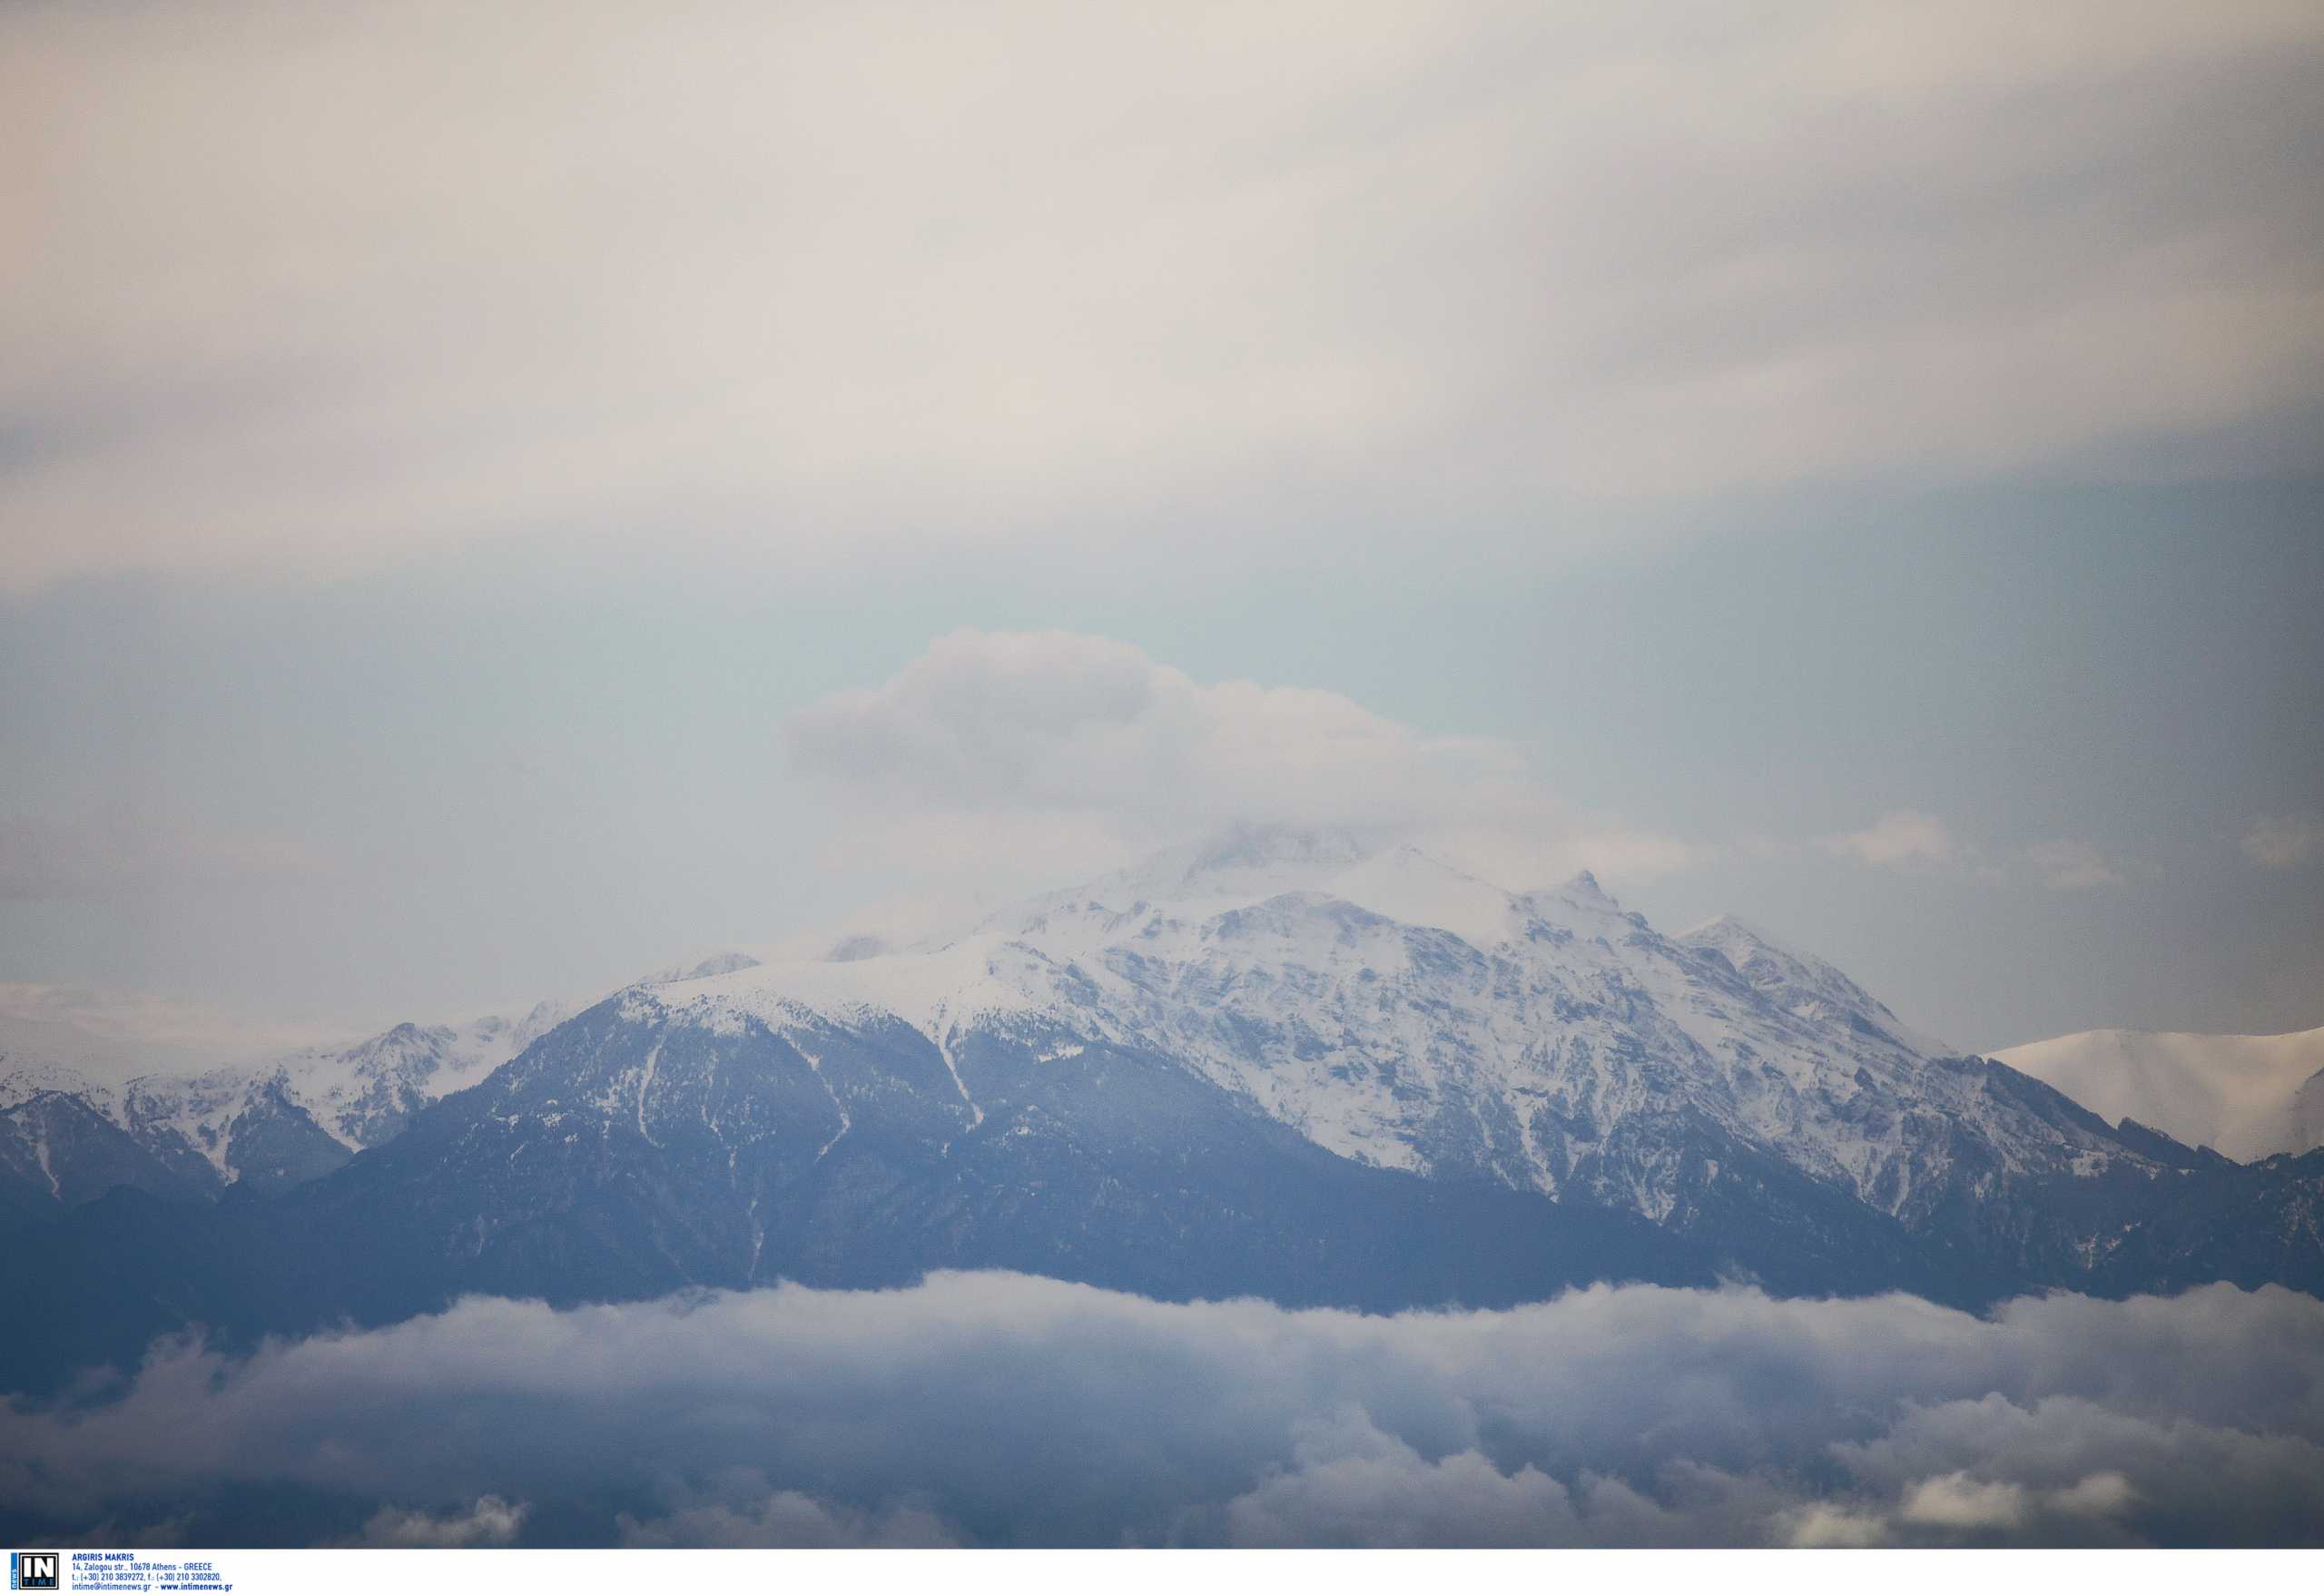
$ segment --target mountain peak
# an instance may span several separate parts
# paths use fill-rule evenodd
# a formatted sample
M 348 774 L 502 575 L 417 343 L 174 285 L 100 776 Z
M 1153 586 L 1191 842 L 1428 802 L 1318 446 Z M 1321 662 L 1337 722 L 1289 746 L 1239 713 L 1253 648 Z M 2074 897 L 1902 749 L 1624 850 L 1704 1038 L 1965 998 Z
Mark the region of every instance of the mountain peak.
M 1686 930 L 1675 939 L 1680 942 L 1723 951 L 1732 948 L 1752 948 L 1797 958 L 1788 947 L 1757 925 L 1731 913 L 1720 913 Z
M 1253 899 L 1283 891 L 1315 888 L 1376 854 L 1376 850 L 1352 832 L 1272 823 L 1237 824 L 1192 842 L 1162 850 L 1114 875 L 1049 896 L 1052 898 L 1097 897 L 1109 901 L 1166 902 L 1235 898 Z
M 712 978 L 760 966 L 761 960 L 735 950 L 713 954 L 691 964 L 681 963 L 665 968 L 645 977 L 635 984 L 649 986 L 673 984 Z
M 1196 843 L 1185 868 L 1186 877 L 1286 865 L 1344 866 L 1360 861 L 1373 852 L 1354 832 L 1332 828 L 1311 828 L 1278 823 L 1256 824 L 1237 824 Z
M 80 1071 L 65 1065 L 34 1063 L 15 1068 L 16 1058 L 0 1051 L 0 1108 L 3 1112 L 47 1091 L 99 1099 L 109 1095 Z
M 1344 830 L 1246 825 L 1157 853 L 1128 870 L 1027 901 L 990 916 L 979 929 L 1006 938 L 1026 938 L 1069 960 L 1124 931 L 1135 918 L 1201 922 L 1225 911 L 1279 899 L 1347 902 L 1404 924 L 1445 930 L 1482 949 L 1508 940 L 1522 923 L 1512 895 L 1418 849 Z
M 1839 1014 L 1873 1027 L 1924 1057 L 1945 1056 L 1954 1049 L 1945 1042 L 1904 1025 L 1891 1010 L 1836 966 L 1820 958 L 1799 952 L 1736 915 L 1721 913 L 1675 938 L 1679 944 L 1718 954 L 1753 987 L 1794 1014 Z
M 1593 914 L 1620 914 L 1622 911 L 1619 901 L 1604 890 L 1593 873 L 1586 868 L 1558 884 L 1527 893 L 1528 900 L 1536 905 L 1561 903 Z
M 1732 914 L 1721 913 L 1675 938 L 1679 943 L 1720 954 L 1741 973 L 1760 982 L 1775 980 L 1843 989 L 1853 998 L 1863 996 L 1851 980 L 1827 961 L 1797 951 L 1752 923 Z

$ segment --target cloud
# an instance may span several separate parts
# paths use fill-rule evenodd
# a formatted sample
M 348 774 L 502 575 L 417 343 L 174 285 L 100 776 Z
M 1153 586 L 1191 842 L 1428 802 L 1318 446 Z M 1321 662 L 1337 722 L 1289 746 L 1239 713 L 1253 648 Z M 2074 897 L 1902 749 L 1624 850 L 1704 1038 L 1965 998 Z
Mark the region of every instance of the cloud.
M 1462 802 L 1462 793 L 1504 795 L 1524 783 L 1521 757 L 1504 742 L 1423 735 L 1333 692 L 1232 682 L 1206 685 L 1123 642 L 1063 632 L 1002 633 L 960 630 L 939 638 L 881 686 L 840 692 L 793 715 L 783 732 L 799 768 L 872 795 L 891 794 L 919 805 L 962 810 L 1098 811 L 1157 816 L 1164 823 L 1295 817 L 1348 825 L 1404 823 Z
M 2070 1487 L 2052 1494 L 2049 1504 L 2054 1510 L 2071 1514 L 2106 1518 L 2120 1517 L 2136 1501 L 2137 1492 L 2127 1478 L 2119 1472 L 2108 1472 L 2093 1474 Z
M 1514 1311 L 1361 1315 L 1246 1302 L 1174 1305 L 1019 1275 L 941 1274 L 910 1290 L 852 1293 L 781 1288 L 569 1310 L 484 1298 L 388 1328 L 271 1344 L 237 1361 L 188 1341 L 164 1343 L 111 1399 L 0 1413 L 0 1511 L 19 1539 L 176 1516 L 195 1542 L 507 1534 L 523 1543 L 1263 1543 L 1267 1544 L 2314 1543 L 2324 1522 L 2324 1303 L 2272 1287 L 2108 1302 L 2063 1295 L 2009 1302 L 1984 1319 L 1910 1298 L 1777 1302 L 1751 1292 L 1595 1287 Z
M 1478 1450 L 1468 1450 L 1432 1460 L 1393 1435 L 1384 1433 L 1358 1413 L 1312 1424 L 1294 1447 L 1292 1465 L 1227 1504 L 1226 1515 L 1229 1539 L 1252 1546 L 1523 1546 L 1579 1537 L 1580 1519 L 1568 1489 L 1530 1464 L 1505 1474 Z
M 357 1544 L 389 1548 L 459 1548 L 479 1546 L 506 1546 L 515 1542 L 530 1511 L 524 1503 L 513 1505 L 492 1494 L 478 1498 L 468 1510 L 438 1517 L 421 1511 L 383 1507 L 368 1521 Z
M 2095 1472 L 2064 1488 L 2040 1492 L 2014 1482 L 1980 1480 L 1963 1471 L 1956 1471 L 1916 1482 L 1906 1490 L 1895 1512 L 1896 1524 L 1936 1530 L 1965 1538 L 2004 1540 L 2020 1536 L 2036 1518 L 2111 1520 L 2122 1517 L 2137 1500 L 2137 1492 L 2122 1472 Z M 1862 1543 L 1886 1542 L 1893 1537 L 1896 1526 L 1869 1519 L 1857 1521 L 1876 1536 Z M 1828 1543 L 1846 1543 L 1836 1526 Z
M 0 981 L 0 1055 L 80 1068 L 93 1078 L 117 1085 L 133 1074 L 165 1068 L 210 1068 L 350 1037 L 339 1031 L 159 995 L 45 982 Z
M 789 571 L 1128 538 L 1337 554 L 1364 527 L 1423 526 L 1449 541 L 1603 523 L 1609 505 L 1807 481 L 1969 479 L 2063 466 L 2105 477 L 2316 459 L 2307 423 L 2324 399 L 2316 79 L 2324 24 L 2301 0 L 1867 7 L 1805 2 L 1736 17 L 1698 6 L 1195 5 L 1156 15 L 1018 2 L 904 21 L 882 6 L 523 0 L 487 11 L 436 0 L 322 17 L 287 0 L 236 0 L 203 11 L 31 4 L 0 9 L 0 140 L 19 154 L 0 258 L 0 583 L 23 587 L 111 571 L 328 573 L 550 527 L 565 549 L 608 543 L 654 557 L 736 556 Z M 79 114 L 90 103 L 137 105 L 135 126 Z
M 2044 884 L 2058 891 L 2074 891 L 2124 884 L 2125 877 L 2121 868 L 2093 845 L 2076 841 L 2057 841 L 2034 844 L 2026 851 L 2026 859 Z
M 1885 1519 L 1818 1503 L 1794 1511 L 1784 1519 L 1779 1543 L 1797 1548 L 1868 1548 L 1886 1543 L 1887 1527 Z
M 1281 823 L 1413 836 L 1503 882 L 1529 886 L 1593 866 L 1621 879 L 1671 871 L 1696 861 L 1701 850 L 1686 842 L 1570 812 L 1530 772 L 1521 750 L 1502 739 L 1426 734 L 1334 692 L 1234 681 L 1206 684 L 1120 641 L 1065 632 L 1003 633 L 961 630 L 939 638 L 880 686 L 839 692 L 789 717 L 781 733 L 793 768 L 830 790 L 842 826 L 836 845 L 862 861 L 910 859 L 925 871 L 1009 859 L 1037 859 L 1057 876 L 1119 863 L 1122 854 L 1236 823 Z
M 1973 871 L 1984 881 L 2001 881 L 2024 879 L 2026 873 L 2050 890 L 2068 891 L 2125 884 L 2132 872 L 2151 876 L 2152 868 L 2113 859 L 2091 843 L 2071 838 L 2037 842 L 2019 852 L 1994 857 L 1955 833 L 1942 818 L 1920 810 L 1893 810 L 1862 830 L 1819 838 L 1815 844 L 1829 854 L 1875 867 L 1917 874 Z
M 1829 852 L 1878 867 L 1909 871 L 1924 871 L 1948 865 L 1963 858 L 1965 851 L 1941 819 L 1919 811 L 1901 810 L 1888 812 L 1864 830 L 1824 838 L 1820 844 Z
M 2324 817 L 2306 813 L 2259 818 L 2247 829 L 2239 844 L 2245 856 L 2261 867 L 2278 870 L 2298 869 L 2324 855 Z
M 1981 1482 L 1971 1480 L 1966 1473 L 1958 1472 L 1916 1483 L 1906 1492 L 1897 1513 L 1903 1522 L 1959 1531 L 2011 1531 L 2024 1522 L 2028 1510 L 2024 1490 L 2008 1482 Z

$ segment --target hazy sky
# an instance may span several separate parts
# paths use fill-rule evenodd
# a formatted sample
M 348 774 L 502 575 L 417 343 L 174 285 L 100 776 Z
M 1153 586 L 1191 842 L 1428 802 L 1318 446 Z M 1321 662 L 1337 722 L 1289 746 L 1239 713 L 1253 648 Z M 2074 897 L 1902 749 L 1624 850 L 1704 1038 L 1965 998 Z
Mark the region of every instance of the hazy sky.
M 1404 830 L 1513 886 L 1587 866 L 1668 929 L 1728 909 L 1840 962 L 1914 1021 L 1975 1048 L 2102 1024 L 2260 1032 L 2324 1025 L 2324 14 L 2312 5 L 2147 5 L 1167 7 L 796 5 L 12 6 L 0 14 L 0 1008 L 94 987 L 303 1021 L 443 1015 L 619 981 L 692 951 L 855 927 L 902 931 L 1237 817 Z

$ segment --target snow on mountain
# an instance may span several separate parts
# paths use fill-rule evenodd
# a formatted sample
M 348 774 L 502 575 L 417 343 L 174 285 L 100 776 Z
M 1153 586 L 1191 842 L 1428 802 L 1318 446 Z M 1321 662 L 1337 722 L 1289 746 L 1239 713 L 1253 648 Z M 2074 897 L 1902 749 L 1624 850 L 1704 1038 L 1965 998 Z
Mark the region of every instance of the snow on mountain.
M 256 1334 L 431 1310 L 465 1292 L 608 1301 L 783 1279 L 878 1288 L 941 1267 L 1011 1267 L 1170 1297 L 1247 1295 L 1373 1310 L 1529 1301 L 1590 1280 L 1747 1281 L 1783 1294 L 1915 1293 L 1968 1306 L 2049 1287 L 2130 1295 L 2224 1279 L 2324 1292 L 2324 1155 L 2243 1165 L 2139 1127 L 2115 1127 L 2007 1064 L 1945 1054 L 1837 970 L 1730 920 L 1667 938 L 1584 875 L 1544 891 L 1506 891 L 1414 851 L 1331 833 L 1245 830 L 1004 911 L 940 947 L 747 966 L 623 989 L 524 1044 L 552 1015 L 477 1037 L 415 1027 L 151 1098 L 149 1167 L 124 1164 L 130 1136 L 74 1097 L 41 1090 L 0 1115 L 0 1214 L 54 1216 L 26 1245 L 100 1305 L 109 1248 L 127 1248 L 157 1280 L 126 1324 L 87 1314 L 34 1350 L 62 1378 L 92 1333 L 143 1344 L 192 1320 Z M 165 1149 L 257 1200 L 75 1206 L 134 1177 L 155 1189 Z M 475 1088 L 437 1101 L 424 1133 L 388 1135 L 410 1101 L 483 1074 Z
M 398 1135 L 421 1108 L 478 1083 L 574 1013 L 576 1004 L 549 999 L 518 1017 L 488 1016 L 458 1025 L 401 1024 L 359 1040 L 311 1045 L 206 1069 L 138 1069 L 135 1046 L 37 1016 L 0 1015 L 0 1164 L 21 1161 L 20 1184 L 57 1191 L 34 1142 L 58 1110 L 31 1106 L 50 1096 L 88 1110 L 60 1122 L 80 1126 L 84 1139 L 100 1122 L 125 1133 L 132 1146 L 107 1154 L 124 1168 L 139 1150 L 168 1170 L 167 1186 L 212 1189 L 239 1182 L 273 1189 L 310 1179 Z M 726 951 L 646 977 L 639 985 L 700 980 L 753 968 L 758 960 L 744 952 Z
M 1947 1056 L 1956 1051 L 1947 1043 L 1909 1027 L 1840 970 L 1821 960 L 1793 951 L 1758 929 L 1732 915 L 1720 915 L 1678 938 L 1683 943 L 1718 952 L 1758 989 L 1795 1017 L 1812 1021 L 1842 1023 L 1875 1030 L 1926 1056 Z
M 571 1013 L 563 1003 L 543 1002 L 521 1018 L 486 1017 L 458 1027 L 405 1024 L 353 1044 L 309 1047 L 261 1061 L 192 1074 L 136 1074 L 116 1088 L 92 1078 L 90 1068 L 0 1056 L 0 1111 L 54 1194 L 61 1194 L 47 1152 L 60 1134 L 106 1146 L 107 1168 L 128 1169 L 139 1153 L 167 1177 L 145 1167 L 133 1182 L 202 1190 L 247 1181 L 259 1187 L 280 1187 L 326 1172 L 357 1151 L 391 1138 L 425 1105 L 477 1083 Z M 105 1129 L 125 1133 L 126 1144 L 113 1145 Z M 84 1111 L 57 1117 L 64 1102 Z
M 116 1185 L 131 1185 L 166 1196 L 202 1196 L 212 1183 L 206 1166 L 187 1148 L 172 1146 L 154 1147 L 142 1144 L 123 1127 L 121 1095 L 74 1068 L 57 1064 L 16 1064 L 15 1058 L 0 1056 L 0 1216 L 24 1215 L 53 1204 L 74 1204 L 102 1196 Z
M 190 1080 L 150 1078 L 132 1083 L 129 1111 L 167 1117 L 194 1140 L 231 1180 L 224 1134 L 234 1119 L 279 1095 L 305 1111 L 317 1126 L 351 1153 L 398 1135 L 420 1107 L 477 1083 L 570 1014 L 565 1005 L 543 1001 L 520 1019 L 488 1016 L 458 1027 L 404 1024 L 346 1048 L 309 1048 L 251 1068 L 222 1070 Z
M 852 1025 L 898 1018 L 941 1046 L 941 1038 L 965 1026 L 1042 1007 L 1036 995 L 1049 972 L 1045 958 L 1025 944 L 991 932 L 979 932 L 932 951 L 881 954 L 844 960 L 763 963 L 719 976 L 634 988 L 625 994 L 625 1011 L 656 1014 L 680 1009 L 707 1029 L 728 1029 L 753 1018 L 779 1030 L 823 1019 Z
M 2011 1178 L 2152 1178 L 2196 1155 L 2108 1127 L 2031 1080 L 1951 1054 L 1834 968 L 1730 917 L 1667 938 L 1584 874 L 1550 889 L 1508 891 L 1415 850 L 1338 832 L 1246 827 L 1005 910 L 950 941 L 898 951 L 867 941 L 825 960 L 765 961 L 729 953 L 651 976 L 600 1004 L 637 1044 L 594 1061 L 585 1099 L 646 1126 L 681 1058 L 757 1036 L 783 1039 L 817 1076 L 835 1048 L 895 1052 L 882 1034 L 929 1048 L 934 1089 L 970 1134 L 987 1123 L 976 1088 L 979 1049 L 1016 1049 L 1037 1068 L 1061 1068 L 1088 1049 L 1160 1060 L 1251 1114 L 1359 1165 L 1610 1205 L 1664 1224 L 1730 1223 L 1780 1186 L 1797 1223 L 1817 1230 L 1814 1187 L 1913 1225 Z M 351 1046 L 310 1048 L 249 1067 L 137 1079 L 111 1096 L 47 1077 L 0 1079 L 0 1115 L 50 1092 L 73 1096 L 171 1167 L 269 1190 L 302 1183 L 393 1138 L 428 1103 L 481 1082 L 566 1019 L 568 1009 L 546 1003 L 521 1019 L 395 1028 Z M 814 1104 L 836 1109 L 832 1135 L 852 1123 L 845 1084 L 809 1079 Z M 2302 1099 L 2324 1120 L 2324 1085 Z
M 16 1066 L 12 1055 L 0 1051 L 0 1113 L 12 1109 L 44 1092 L 54 1092 L 83 1098 L 110 1116 L 115 1095 L 110 1088 L 91 1079 L 82 1069 L 63 1063 L 37 1062 Z
M 521 1019 L 487 1017 L 459 1027 L 402 1024 L 346 1049 L 310 1049 L 277 1061 L 272 1071 L 327 1131 L 351 1150 L 379 1144 L 399 1133 L 412 1113 L 436 1098 L 475 1084 L 568 1014 L 560 1004 L 542 1003 Z
M 2324 1144 L 2324 1028 L 2277 1036 L 2212 1035 L 2110 1029 L 2088 1031 L 2010 1048 L 1994 1055 L 2014 1067 L 2054 1087 L 2112 1122 L 2129 1117 L 2192 1145 L 2207 1145 L 2230 1157 L 2247 1161 L 2280 1152 L 2300 1153 Z
M 706 978 L 757 966 L 762 960 L 751 954 L 736 950 L 726 950 L 708 956 L 690 965 L 675 965 L 649 976 L 635 983 L 643 985 L 657 985 Z
M 784 1034 L 891 1016 L 947 1054 L 977 1030 L 1042 1028 L 1168 1053 L 1235 1097 L 1333 1152 L 1373 1165 L 1556 1193 L 1572 1185 L 1660 1219 L 1678 1200 L 1666 1127 L 1683 1117 L 1896 1214 L 1953 1166 L 1955 1131 L 1975 1137 L 2002 1169 L 2047 1170 L 2115 1156 L 2067 1124 L 1985 1090 L 1978 1076 L 1931 1066 L 1944 1053 L 1830 966 L 1796 955 L 1730 920 L 1669 940 L 1615 901 L 1587 873 L 1543 891 L 1507 892 L 1406 846 L 1373 850 L 1351 835 L 1246 829 L 1004 911 L 945 948 L 832 964 L 776 964 L 632 993 L 632 1017 L 722 1029 L 755 1020 Z
M 2286 1149 L 2294 1150 L 2324 1147 L 2324 1068 L 2319 1068 L 2316 1074 L 2310 1076 L 2292 1096 L 2286 1115 L 2289 1132 Z
M 1192 922 L 1289 893 L 1304 891 L 1355 902 L 1392 920 L 1450 931 L 1480 947 L 1507 940 L 1519 925 L 1512 895 L 1404 845 L 1374 850 L 1354 833 L 1244 826 L 1201 843 L 1167 850 L 1132 868 L 1000 911 L 980 927 L 1054 949 L 1095 938 L 1101 943 L 1125 918 L 1166 904 L 1175 923 Z M 1595 881 L 1579 877 L 1594 892 Z

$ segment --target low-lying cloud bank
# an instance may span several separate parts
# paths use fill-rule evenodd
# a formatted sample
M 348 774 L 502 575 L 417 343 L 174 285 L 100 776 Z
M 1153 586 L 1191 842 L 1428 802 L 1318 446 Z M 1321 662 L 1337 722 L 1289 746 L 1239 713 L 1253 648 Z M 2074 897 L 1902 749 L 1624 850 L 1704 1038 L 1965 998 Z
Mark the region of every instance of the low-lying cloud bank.
M 2324 1538 L 2324 1303 L 2282 1291 L 2210 1287 L 2169 1299 L 2024 1298 L 1984 1320 L 1914 1299 L 1773 1301 L 1755 1293 L 1598 1287 L 1517 1311 L 1365 1316 L 1245 1303 L 1171 1305 L 1023 1275 L 945 1275 L 897 1293 L 766 1290 L 556 1313 L 540 1305 L 480 1298 L 399 1326 L 277 1345 L 237 1363 L 188 1342 L 160 1346 L 123 1393 L 79 1409 L 0 1414 L 0 1529 L 102 1540 L 830 1544 L 1217 1542 L 1261 1544 L 2309 1543 Z

